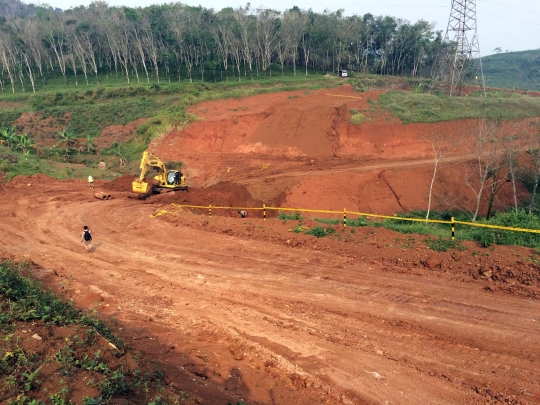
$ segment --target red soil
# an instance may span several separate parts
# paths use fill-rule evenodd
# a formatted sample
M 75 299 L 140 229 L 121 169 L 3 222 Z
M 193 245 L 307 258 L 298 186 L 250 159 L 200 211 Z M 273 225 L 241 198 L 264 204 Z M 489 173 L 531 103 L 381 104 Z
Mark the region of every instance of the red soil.
M 299 222 L 235 216 L 233 210 L 216 210 L 211 218 L 186 209 L 152 219 L 150 215 L 171 205 L 157 202 L 153 206 L 125 198 L 125 192 L 113 192 L 113 200 L 97 201 L 84 181 L 60 181 L 40 176 L 17 177 L 5 186 L 0 207 L 0 251 L 2 256 L 24 257 L 38 264 L 35 275 L 79 305 L 116 318 L 121 334 L 135 350 L 145 351 L 159 362 L 174 392 L 188 392 L 200 403 L 217 404 L 243 402 L 247 404 L 366 404 L 403 403 L 532 404 L 540 402 L 538 363 L 540 296 L 540 269 L 535 263 L 537 256 L 532 249 L 509 247 L 482 248 L 472 243 L 463 244 L 465 249 L 439 253 L 426 248 L 425 236 L 401 235 L 377 227 L 347 228 L 333 225 L 334 235 L 320 239 L 294 231 Z M 208 198 L 214 191 L 219 198 L 230 195 L 230 204 L 237 204 L 231 183 L 222 183 L 204 191 L 180 195 Z M 81 226 L 90 225 L 96 244 L 89 255 L 79 243 Z M 40 378 L 54 384 L 54 373 Z M 301 224 L 310 228 L 320 224 L 307 220 Z M 105 186 L 104 181 L 96 181 L 96 188 Z M 230 217 L 216 216 L 221 211 Z
M 13 256 L 29 258 L 41 267 L 36 273 L 82 306 L 93 307 L 118 319 L 128 342 L 165 363 L 173 386 L 185 392 L 196 393 L 201 403 L 292 404 L 497 404 L 540 404 L 539 352 L 540 276 L 537 253 L 531 249 L 511 247 L 483 248 L 473 243 L 463 243 L 464 249 L 440 253 L 428 249 L 425 235 L 401 235 L 377 227 L 350 228 L 322 225 L 309 219 L 300 223 L 261 218 L 251 212 L 244 220 L 231 208 L 207 210 L 175 209 L 173 213 L 152 218 L 152 214 L 171 209 L 171 202 L 196 205 L 253 206 L 271 205 L 385 213 L 424 208 L 433 166 L 428 145 L 419 136 L 430 129 L 456 132 L 464 123 L 406 125 L 370 108 L 367 99 L 375 99 L 381 92 L 355 93 L 346 89 L 283 93 L 204 103 L 190 109 L 202 119 L 153 143 L 150 148 L 163 160 L 184 161 L 191 191 L 162 194 L 144 202 L 126 198 L 134 176 L 124 176 L 108 183 L 98 180 L 95 186 L 109 189 L 114 199 L 98 202 L 83 180 L 63 182 L 40 176 L 13 179 L 0 196 L 0 251 Z M 458 150 L 439 174 L 435 187 L 436 207 L 445 208 L 449 198 L 463 192 L 468 200 L 461 163 L 471 159 Z M 89 224 L 97 242 L 91 254 L 85 254 L 79 243 L 80 227 Z M 317 225 L 333 228 L 333 235 L 318 239 L 302 232 Z M 356 127 L 349 123 L 351 108 L 361 111 L 370 120 Z M 511 203 L 507 184 L 496 203 L 500 209 Z

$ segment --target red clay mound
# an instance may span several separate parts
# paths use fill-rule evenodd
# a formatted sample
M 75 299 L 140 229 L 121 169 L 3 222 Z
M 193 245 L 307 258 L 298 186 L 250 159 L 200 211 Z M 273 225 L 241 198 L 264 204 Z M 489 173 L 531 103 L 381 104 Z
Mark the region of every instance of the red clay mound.
M 252 197 L 245 185 L 241 185 L 234 183 L 224 181 L 204 189 L 190 189 L 189 192 L 180 192 L 168 193 L 152 197 L 147 202 L 171 203 L 180 204 L 207 206 L 210 204 L 214 206 L 243 207 L 263 207 L 263 202 Z M 213 208 L 213 214 L 223 216 L 237 215 L 234 210 L 226 210 Z M 262 212 L 261 215 L 250 215 L 253 216 L 262 216 Z
M 123 192 L 132 191 L 132 183 L 136 177 L 133 175 L 126 174 L 107 183 L 102 187 L 105 189 L 111 191 L 119 191 Z

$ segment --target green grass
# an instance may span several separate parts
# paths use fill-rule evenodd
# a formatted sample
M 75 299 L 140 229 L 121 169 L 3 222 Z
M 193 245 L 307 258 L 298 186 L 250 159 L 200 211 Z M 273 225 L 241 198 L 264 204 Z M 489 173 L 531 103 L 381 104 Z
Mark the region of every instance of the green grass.
M 351 109 L 350 111 L 351 115 L 352 113 L 350 121 L 353 125 L 358 125 L 366 121 L 367 120 L 365 116 L 357 110 L 353 109 Z
M 0 362 L 0 394 L 6 404 L 45 404 L 36 398 L 42 397 L 44 379 L 50 378 L 50 373 L 42 376 L 45 365 L 56 364 L 60 381 L 47 392 L 50 404 L 71 404 L 69 394 L 83 382 L 98 389 L 99 395 L 93 398 L 87 396 L 82 399 L 82 404 L 101 404 L 119 400 L 132 403 L 128 399 L 146 397 L 146 403 L 173 404 L 179 396 L 165 384 L 163 372 L 153 366 L 149 369 L 144 363 L 139 362 L 140 368 L 130 371 L 123 366 L 128 355 L 138 361 L 119 337 L 96 314 L 75 309 L 71 301 L 62 300 L 50 291 L 43 290 L 40 284 L 29 276 L 30 264 L 22 262 L 0 261 Z M 26 337 L 17 336 L 15 332 L 37 330 L 47 331 L 40 333 L 46 347 L 42 350 L 26 349 L 21 339 L 32 339 L 31 333 Z M 63 334 L 55 334 L 60 326 Z M 112 352 L 103 356 L 105 350 Z M 106 338 L 105 343 L 99 336 Z M 112 349 L 108 342 L 114 344 Z M 66 335 L 68 329 L 71 333 Z
M 455 228 L 455 237 L 457 241 L 476 241 L 486 247 L 493 244 L 521 246 L 535 248 L 540 248 L 540 234 L 500 230 L 457 224 Z M 371 226 L 381 227 L 405 234 L 411 234 L 430 235 L 440 239 L 449 239 L 451 235 L 450 224 L 442 224 L 386 219 L 370 223 Z M 481 219 L 476 223 L 528 229 L 540 229 L 540 218 L 536 215 L 530 215 L 521 209 L 518 213 L 513 212 L 499 213 L 494 216 L 488 221 Z M 459 213 L 442 213 L 432 212 L 431 219 L 449 220 L 452 215 L 458 221 L 468 222 L 468 218 Z M 422 218 L 426 216 L 421 210 L 408 214 L 399 214 L 403 217 Z M 437 246 L 433 241 L 432 245 Z
M 108 170 L 103 171 L 96 168 L 97 164 L 95 161 L 87 161 L 87 167 L 73 166 L 69 163 L 60 163 L 45 159 L 33 154 L 25 155 L 21 153 L 14 152 L 4 146 L 0 146 L 0 173 L 4 173 L 6 181 L 16 176 L 21 175 L 29 176 L 38 173 L 44 174 L 61 180 L 70 179 L 86 179 L 90 174 L 96 179 L 111 179 L 117 176 L 119 172 Z M 89 159 L 95 159 L 93 156 L 80 156 Z
M 493 55 L 482 58 L 482 62 L 486 85 L 490 87 L 499 87 L 515 89 L 533 90 L 540 91 L 540 49 L 517 52 L 507 52 Z
M 427 223 L 423 221 L 410 221 L 395 219 L 387 219 L 368 222 L 364 216 L 356 219 L 347 219 L 347 227 L 375 226 L 391 230 L 404 234 L 416 234 L 430 236 L 424 241 L 432 250 L 445 251 L 449 249 L 463 249 L 459 242 L 466 241 L 475 241 L 486 247 L 493 244 L 522 246 L 540 249 L 540 234 L 501 230 L 469 226 L 459 224 L 455 225 L 455 235 L 456 241 L 451 241 L 451 228 L 449 224 Z M 516 212 L 511 211 L 497 214 L 488 221 L 480 218 L 476 223 L 528 229 L 540 229 L 540 217 L 534 214 L 530 215 L 523 210 Z M 469 218 L 461 212 L 443 212 L 431 211 L 430 219 L 448 221 L 453 217 L 457 221 L 470 222 Z M 426 212 L 422 210 L 405 213 L 400 213 L 399 217 L 421 219 L 425 218 Z M 313 220 L 320 223 L 333 225 L 342 224 L 342 220 L 322 218 L 314 218 Z M 306 233 L 319 237 L 326 236 L 325 230 L 331 228 L 316 227 Z
M 359 217 L 355 219 L 351 218 L 347 218 L 347 226 L 355 227 L 359 227 L 366 226 L 368 225 L 365 217 Z M 333 224 L 331 225 L 343 224 L 343 220 L 332 219 L 322 218 L 314 218 L 314 221 L 325 224 Z
M 316 226 L 304 232 L 306 234 L 314 236 L 318 238 L 321 238 L 326 236 L 335 234 L 335 229 L 331 227 L 324 227 Z
M 137 129 L 134 138 L 125 146 L 124 157 L 130 160 L 140 158 L 140 154 L 153 138 L 175 127 L 185 126 L 197 118 L 185 112 L 186 108 L 200 102 L 219 99 L 238 98 L 264 93 L 297 90 L 312 90 L 337 86 L 347 82 L 325 78 L 321 75 L 295 76 L 286 76 L 260 77 L 253 80 L 244 80 L 240 83 L 233 78 L 228 82 L 188 82 L 127 84 L 123 80 L 110 78 L 97 84 L 75 86 L 71 85 L 64 86 L 61 79 L 50 80 L 46 86 L 40 87 L 36 93 L 4 93 L 0 95 L 0 103 L 12 104 L 13 108 L 0 108 L 0 127 L 10 127 L 23 112 L 34 112 L 40 114 L 42 118 L 57 117 L 55 124 L 73 132 L 80 138 L 98 136 L 104 128 L 110 125 L 123 125 L 144 118 L 148 120 Z M 34 136 L 41 130 L 39 119 L 29 133 Z M 69 123 L 64 117 L 70 113 Z
M 23 262 L 19 264 L 7 261 L 0 261 L 0 290 L 2 315 L 0 326 L 3 333 L 12 333 L 13 321 L 33 321 L 38 320 L 46 323 L 60 326 L 71 325 L 77 325 L 90 327 L 121 349 L 125 346 L 124 341 L 115 336 L 103 321 L 93 315 L 75 309 L 70 301 L 64 301 L 57 297 L 51 292 L 42 289 L 38 282 L 24 275 L 23 272 L 28 269 L 28 264 Z
M 400 91 L 392 91 L 380 96 L 377 102 L 378 106 L 387 110 L 401 119 L 404 123 L 423 122 L 435 122 L 475 118 L 484 118 L 496 120 L 511 120 L 536 116 L 540 116 L 540 98 L 509 92 L 496 91 L 488 93 L 485 99 L 479 93 L 464 97 L 450 97 L 444 94 L 438 94 L 416 93 Z
M 277 217 L 277 219 L 284 221 L 293 220 L 301 221 L 303 218 L 300 212 L 289 212 L 279 211 Z

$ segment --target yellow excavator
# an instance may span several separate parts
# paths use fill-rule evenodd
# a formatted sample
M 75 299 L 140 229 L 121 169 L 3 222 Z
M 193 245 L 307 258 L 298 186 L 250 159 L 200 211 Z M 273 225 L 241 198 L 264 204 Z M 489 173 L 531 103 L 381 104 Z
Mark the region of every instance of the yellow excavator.
M 159 193 L 178 190 L 188 191 L 188 187 L 186 183 L 186 178 L 180 171 L 174 170 L 168 170 L 163 162 L 157 157 L 145 151 L 142 156 L 138 178 L 132 183 L 132 192 L 149 195 L 153 193 Z M 154 178 L 153 184 L 145 181 L 149 168 L 156 170 L 156 174 Z

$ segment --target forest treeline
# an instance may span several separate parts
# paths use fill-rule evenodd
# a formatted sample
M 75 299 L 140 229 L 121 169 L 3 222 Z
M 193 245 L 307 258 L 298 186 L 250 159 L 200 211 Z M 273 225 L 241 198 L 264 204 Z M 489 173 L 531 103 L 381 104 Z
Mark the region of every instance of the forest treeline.
M 433 62 L 442 42 L 440 32 L 435 32 L 432 24 L 422 20 L 415 23 L 388 16 L 361 15 L 345 16 L 342 10 L 319 13 L 294 7 L 283 12 L 265 8 L 254 9 L 248 5 L 236 9 L 226 8 L 219 11 L 176 3 L 154 5 L 144 8 L 110 7 L 103 1 L 63 11 L 46 6 L 25 5 L 17 0 L 0 0 L 0 85 L 3 91 L 35 90 L 36 84 L 44 84 L 51 74 L 62 76 L 65 84 L 68 77 L 77 84 L 99 81 L 99 74 L 106 72 L 122 76 L 129 83 L 135 82 L 194 80 L 248 80 L 258 75 L 280 75 L 286 69 L 296 74 L 309 74 L 313 72 L 336 72 L 341 69 L 357 72 L 393 75 L 430 76 Z

